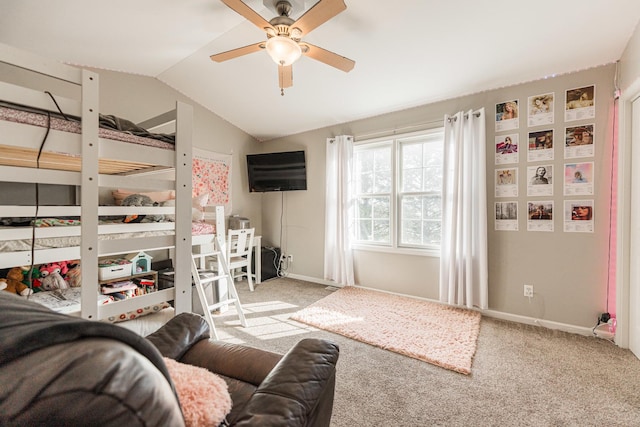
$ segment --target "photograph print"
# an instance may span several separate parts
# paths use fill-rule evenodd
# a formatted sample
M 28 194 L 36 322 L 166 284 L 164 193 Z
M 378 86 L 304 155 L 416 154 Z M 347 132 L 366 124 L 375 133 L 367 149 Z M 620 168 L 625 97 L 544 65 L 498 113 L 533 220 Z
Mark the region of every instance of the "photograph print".
M 530 132 L 528 134 L 528 140 L 527 161 L 532 162 L 537 161 L 550 160 L 554 160 L 554 148 L 553 150 L 554 131 L 550 128 L 549 130 L 545 130 Z
M 554 93 L 545 93 L 547 94 L 536 95 L 528 98 L 528 126 L 531 127 L 552 124 L 554 123 Z
M 595 118 L 595 85 L 569 89 L 565 93 L 565 122 Z
M 515 129 L 519 129 L 519 115 L 518 100 L 512 100 L 497 104 L 496 103 L 495 130 L 497 132 Z
M 495 164 L 501 164 L 518 163 L 518 150 L 519 136 L 516 132 L 515 134 L 500 135 L 495 137 Z

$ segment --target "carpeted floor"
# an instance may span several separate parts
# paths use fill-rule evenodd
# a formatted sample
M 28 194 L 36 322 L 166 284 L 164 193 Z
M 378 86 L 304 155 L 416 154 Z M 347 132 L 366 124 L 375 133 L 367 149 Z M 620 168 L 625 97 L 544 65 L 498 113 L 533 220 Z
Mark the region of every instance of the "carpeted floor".
M 481 316 L 479 312 L 391 294 L 349 286 L 340 289 L 293 314 L 291 319 L 325 330 L 427 362 L 448 369 L 465 374 L 471 373 L 472 358 L 475 352 Z
M 247 282 L 239 282 L 237 286 L 248 321 L 248 328 L 241 327 L 233 309 L 215 318 L 221 340 L 241 343 L 283 353 L 302 337 L 316 337 L 330 339 L 339 344 L 340 348 L 332 427 L 387 426 L 640 426 L 640 361 L 630 352 L 603 340 L 483 317 L 471 375 L 464 375 L 291 320 L 290 315 L 332 293 L 326 286 L 290 279 L 274 279 L 257 286 L 255 292 L 249 292 Z

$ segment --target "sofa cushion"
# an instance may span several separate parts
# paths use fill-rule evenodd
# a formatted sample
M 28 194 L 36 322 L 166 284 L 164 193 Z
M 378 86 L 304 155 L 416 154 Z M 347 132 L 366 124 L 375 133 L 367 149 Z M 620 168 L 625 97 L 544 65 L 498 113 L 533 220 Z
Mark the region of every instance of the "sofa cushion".
M 182 357 L 190 348 L 201 340 L 205 340 L 209 338 L 209 327 L 207 323 L 201 316 L 191 313 L 181 313 L 169 320 L 162 328 L 146 337 L 160 352 L 163 356 L 180 361 Z
M 184 417 L 186 426 L 217 426 L 223 421 L 231 409 L 232 403 L 226 382 L 221 378 L 206 369 L 178 362 L 165 356 L 164 360 L 176 389 Z

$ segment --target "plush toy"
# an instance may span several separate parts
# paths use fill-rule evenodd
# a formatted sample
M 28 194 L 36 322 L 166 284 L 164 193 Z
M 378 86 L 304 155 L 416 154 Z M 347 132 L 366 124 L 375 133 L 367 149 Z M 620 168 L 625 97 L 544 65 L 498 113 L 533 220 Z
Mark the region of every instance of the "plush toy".
M 4 290 L 18 295 L 25 296 L 31 295 L 33 292 L 28 286 L 22 283 L 23 277 L 22 269 L 19 267 L 13 267 L 7 274 L 7 278 L 2 280 L 6 283 L 6 287 Z
M 42 284 L 40 280 L 41 277 L 39 267 L 22 266 L 21 268 L 23 272 L 23 278 L 22 283 L 26 285 L 32 289 L 34 293 L 42 291 Z M 29 277 L 31 277 L 31 284 L 29 284 Z
M 122 206 L 158 206 L 158 203 L 154 202 L 149 196 L 141 194 L 133 194 L 126 197 L 122 202 Z M 124 220 L 125 223 L 135 223 L 140 222 L 146 218 L 146 222 L 158 222 L 164 220 L 164 215 L 137 215 L 135 214 L 126 216 Z
M 61 263 L 54 263 L 43 265 L 40 268 L 42 287 L 45 290 L 66 289 L 70 287 L 65 281 L 61 275 L 67 272 L 66 262 Z
M 69 284 L 70 287 L 80 287 L 82 283 L 81 282 L 81 269 L 79 260 L 69 261 L 67 265 L 70 267 L 64 277 L 65 281 Z

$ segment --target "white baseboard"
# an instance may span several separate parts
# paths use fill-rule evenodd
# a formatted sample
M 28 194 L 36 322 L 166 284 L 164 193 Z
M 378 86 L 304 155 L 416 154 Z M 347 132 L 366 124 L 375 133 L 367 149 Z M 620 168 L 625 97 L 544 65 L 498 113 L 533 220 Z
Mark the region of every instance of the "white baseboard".
M 520 323 L 545 327 L 545 328 L 583 335 L 593 337 L 594 335 L 592 328 L 573 325 L 547 320 L 534 318 L 508 313 L 501 312 L 493 310 L 481 310 L 482 314 L 488 317 Z
M 339 284 L 333 281 L 307 276 L 294 274 L 288 274 L 285 276 L 294 279 L 301 280 L 314 283 L 330 286 L 336 287 L 340 288 L 345 286 L 343 284 Z
M 501 312 L 489 309 L 487 310 L 479 310 L 482 315 L 493 318 L 531 325 L 540 326 L 550 329 L 593 337 L 594 335 L 592 328 L 573 325 L 547 320 L 534 318 L 508 313 Z M 336 287 L 343 287 L 344 285 L 336 283 L 332 281 L 307 276 L 290 274 L 286 277 Z M 372 290 L 412 298 L 439 303 L 439 301 L 431 299 L 418 297 L 372 288 L 360 286 L 357 287 Z

